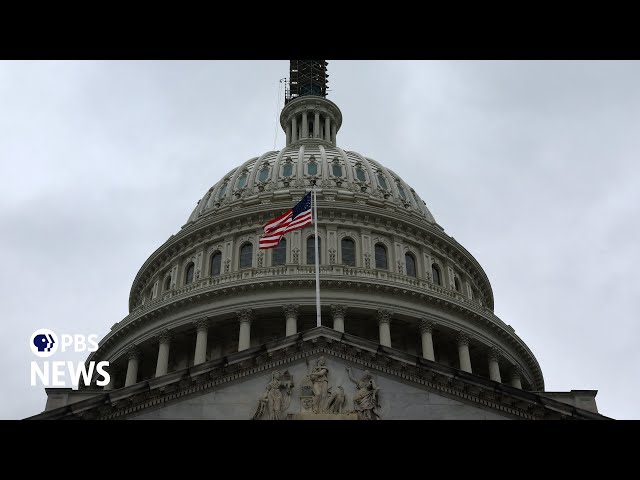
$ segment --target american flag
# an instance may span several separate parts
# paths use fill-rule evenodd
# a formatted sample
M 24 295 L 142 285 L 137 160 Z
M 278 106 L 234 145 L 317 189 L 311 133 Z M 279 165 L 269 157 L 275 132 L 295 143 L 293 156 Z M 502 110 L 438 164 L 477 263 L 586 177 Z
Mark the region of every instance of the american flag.
M 291 209 L 280 216 L 264 225 L 264 234 L 260 237 L 259 244 L 259 249 L 267 249 L 276 247 L 284 234 L 290 231 L 302 228 L 313 223 L 312 222 L 311 191 L 304 196 L 302 200 Z

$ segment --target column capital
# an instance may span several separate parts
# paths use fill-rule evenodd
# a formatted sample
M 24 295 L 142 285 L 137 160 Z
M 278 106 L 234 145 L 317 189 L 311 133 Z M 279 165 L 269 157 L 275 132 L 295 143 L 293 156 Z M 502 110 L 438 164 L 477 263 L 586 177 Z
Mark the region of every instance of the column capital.
M 297 319 L 299 309 L 299 305 L 297 304 L 289 304 L 287 305 L 283 305 L 283 311 L 285 312 L 285 316 L 288 317 L 296 317 Z
M 497 362 L 502 355 L 503 353 L 501 349 L 496 346 L 491 346 L 487 354 L 489 360 L 495 361 Z
M 347 309 L 348 311 L 348 307 L 344 305 L 333 304 L 329 306 L 333 317 L 338 316 L 345 316 Z
M 253 310 L 251 309 L 242 309 L 238 311 L 236 311 L 236 315 L 238 316 L 238 320 L 241 324 L 245 322 L 250 323 L 253 317 Z
M 134 359 L 139 360 L 141 357 L 141 352 L 137 345 L 133 344 L 126 349 L 126 354 L 128 359 Z
M 458 346 L 468 346 L 469 344 L 469 338 L 467 334 L 462 331 L 459 331 L 456 337 L 456 339 Z
M 423 317 L 420 321 L 419 328 L 421 333 L 432 333 L 435 325 L 435 323 Z
M 164 343 L 168 343 L 170 342 L 172 337 L 172 333 L 167 329 L 165 329 L 158 332 L 155 336 L 155 337 L 161 344 Z
M 377 318 L 379 323 L 389 323 L 391 322 L 391 318 L 394 314 L 388 310 L 379 309 L 378 311 L 377 309 Z
M 207 316 L 197 320 L 192 323 L 196 326 L 196 331 L 207 331 L 210 325 L 210 320 Z

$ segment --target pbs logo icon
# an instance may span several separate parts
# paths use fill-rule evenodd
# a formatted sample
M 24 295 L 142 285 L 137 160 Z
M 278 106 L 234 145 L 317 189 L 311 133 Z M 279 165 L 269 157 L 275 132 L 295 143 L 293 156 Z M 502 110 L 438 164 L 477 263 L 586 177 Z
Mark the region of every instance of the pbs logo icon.
M 58 348 L 58 339 L 55 333 L 48 329 L 39 329 L 33 333 L 30 339 L 30 347 L 32 352 L 39 357 L 48 357 L 54 354 Z

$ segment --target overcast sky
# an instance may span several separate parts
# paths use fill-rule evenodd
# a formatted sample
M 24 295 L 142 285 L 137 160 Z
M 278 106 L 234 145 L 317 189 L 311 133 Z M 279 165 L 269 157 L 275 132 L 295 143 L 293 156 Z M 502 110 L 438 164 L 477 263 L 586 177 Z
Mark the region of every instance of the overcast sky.
M 638 320 L 640 243 L 640 62 L 386 61 L 329 61 L 330 99 L 340 107 L 344 118 L 337 145 L 375 159 L 396 172 L 419 192 L 440 225 L 474 255 L 489 277 L 495 297 L 495 313 L 526 342 L 541 364 L 547 390 L 596 389 L 600 413 L 619 419 L 640 419 L 640 324 Z M 279 80 L 288 75 L 288 61 L 238 61 L 10 62 L 0 62 L 0 154 L 2 186 L 0 193 L 0 293 L 2 305 L 0 364 L 0 418 L 23 418 L 43 411 L 47 399 L 43 387 L 30 387 L 29 364 L 34 358 L 27 341 L 37 328 L 49 328 L 58 333 L 104 334 L 127 314 L 128 295 L 134 276 L 149 254 L 180 229 L 204 192 L 232 168 L 271 149 L 283 147 L 284 134 L 276 124 L 283 100 L 278 103 Z M 56 359 L 84 359 L 86 354 L 62 357 Z

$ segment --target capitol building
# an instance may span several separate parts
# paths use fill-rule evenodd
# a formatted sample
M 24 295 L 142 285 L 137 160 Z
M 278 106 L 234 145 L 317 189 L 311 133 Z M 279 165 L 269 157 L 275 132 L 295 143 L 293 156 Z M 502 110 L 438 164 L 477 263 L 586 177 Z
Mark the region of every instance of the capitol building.
M 77 388 L 47 388 L 46 410 L 30 419 L 243 419 L 247 420 L 528 419 L 607 419 L 597 412 L 594 390 L 545 391 L 544 375 L 533 352 L 512 328 L 494 314 L 494 297 L 488 275 L 470 252 L 445 232 L 419 193 L 387 164 L 342 147 L 338 137 L 344 121 L 339 107 L 327 98 L 327 63 L 323 60 L 292 60 L 280 124 L 286 135 L 285 148 L 238 161 L 238 166 L 215 181 L 185 218 L 185 224 L 145 260 L 131 284 L 128 316 L 114 324 L 87 361 L 109 361 L 110 384 Z M 264 225 L 289 210 L 314 188 L 317 193 L 317 223 L 286 234 L 275 248 L 259 249 Z M 316 323 L 316 245 L 318 252 L 321 326 Z

